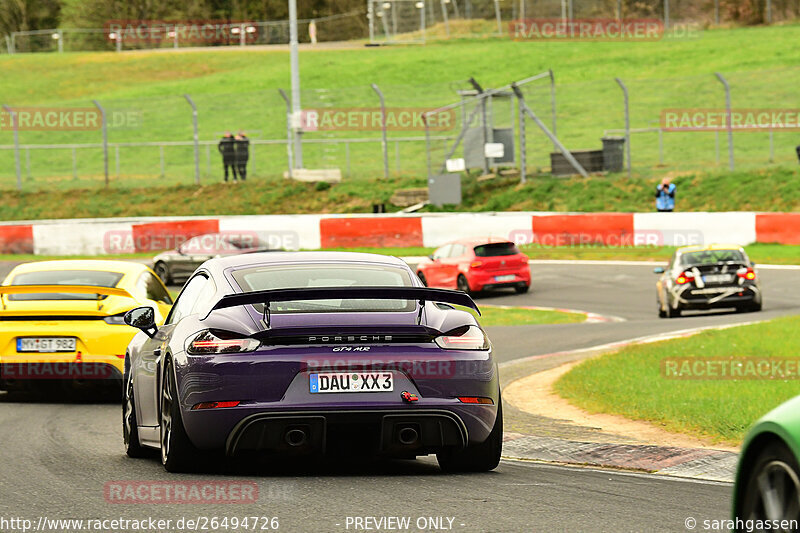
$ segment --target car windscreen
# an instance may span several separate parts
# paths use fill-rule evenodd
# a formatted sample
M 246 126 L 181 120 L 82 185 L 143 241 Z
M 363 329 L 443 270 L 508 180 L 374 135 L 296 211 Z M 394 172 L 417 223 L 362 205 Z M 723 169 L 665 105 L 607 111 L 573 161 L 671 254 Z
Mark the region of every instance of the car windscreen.
M 73 285 L 103 287 L 116 287 L 124 273 L 104 271 L 82 270 L 55 270 L 51 271 L 26 272 L 15 275 L 10 285 Z M 63 293 L 34 293 L 30 294 L 14 294 L 8 295 L 8 300 L 92 300 L 105 299 L 106 295 Z
M 493 243 L 476 246 L 473 251 L 477 257 L 491 257 L 515 255 L 520 253 L 515 244 L 510 242 L 503 242 L 499 243 Z
M 728 262 L 743 263 L 747 262 L 746 258 L 740 250 L 733 249 L 727 250 L 722 249 L 718 250 L 708 250 L 692 252 L 688 252 L 681 255 L 681 265 L 692 265 L 711 264 Z
M 243 268 L 233 272 L 233 276 L 243 292 L 290 288 L 299 288 L 389 286 L 395 287 L 412 286 L 411 278 L 407 270 L 390 266 L 347 263 L 349 264 L 297 264 Z M 414 301 L 393 299 L 379 300 L 355 299 L 332 299 L 282 302 L 273 302 L 270 306 L 270 313 L 353 312 L 412 311 L 415 305 Z M 263 312 L 263 304 L 254 306 L 259 312 Z

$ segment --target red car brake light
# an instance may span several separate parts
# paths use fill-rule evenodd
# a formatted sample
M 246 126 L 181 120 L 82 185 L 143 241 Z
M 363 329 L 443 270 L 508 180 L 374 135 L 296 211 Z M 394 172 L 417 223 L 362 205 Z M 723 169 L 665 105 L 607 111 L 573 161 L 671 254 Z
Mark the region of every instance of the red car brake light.
M 755 280 L 756 276 L 755 272 L 753 268 L 748 268 L 744 269 L 741 269 L 737 272 L 737 276 L 744 279 L 749 280 Z
M 676 278 L 675 282 L 680 285 L 694 280 L 694 275 L 692 272 L 688 271 L 684 271 Z

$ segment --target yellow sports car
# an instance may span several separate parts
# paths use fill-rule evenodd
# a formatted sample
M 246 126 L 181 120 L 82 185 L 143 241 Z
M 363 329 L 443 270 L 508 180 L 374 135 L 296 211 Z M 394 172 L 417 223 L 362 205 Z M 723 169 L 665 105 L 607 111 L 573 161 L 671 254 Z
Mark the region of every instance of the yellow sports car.
M 154 307 L 157 322 L 162 324 L 172 304 L 172 299 L 160 279 L 145 265 L 133 262 L 96 260 L 61 260 L 27 263 L 15 267 L 0 285 L 0 391 L 58 380 L 86 382 L 93 379 L 108 379 L 121 382 L 126 348 L 136 331 L 124 324 L 123 315 L 129 310 L 143 305 Z

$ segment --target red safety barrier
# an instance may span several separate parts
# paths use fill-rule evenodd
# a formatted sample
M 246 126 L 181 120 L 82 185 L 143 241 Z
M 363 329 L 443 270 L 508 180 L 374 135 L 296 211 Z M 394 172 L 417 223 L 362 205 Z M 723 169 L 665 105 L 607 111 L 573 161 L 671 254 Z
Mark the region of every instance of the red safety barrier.
M 215 219 L 208 219 L 204 220 L 191 220 L 145 223 L 132 225 L 135 252 L 163 251 L 176 248 L 194 236 L 219 232 L 219 221 Z
M 321 248 L 390 247 L 423 247 L 422 225 L 420 217 L 372 217 L 370 218 L 325 218 L 320 220 Z
M 763 243 L 796 244 L 800 244 L 800 213 L 756 213 L 756 242 Z
M 4 225 L 0 227 L 0 253 L 7 254 L 34 254 L 33 226 L 29 225 Z
M 582 214 L 548 215 L 533 215 L 532 220 L 533 242 L 545 246 L 563 246 L 596 245 L 619 246 L 633 244 L 634 231 L 633 214 L 629 213 L 588 213 Z

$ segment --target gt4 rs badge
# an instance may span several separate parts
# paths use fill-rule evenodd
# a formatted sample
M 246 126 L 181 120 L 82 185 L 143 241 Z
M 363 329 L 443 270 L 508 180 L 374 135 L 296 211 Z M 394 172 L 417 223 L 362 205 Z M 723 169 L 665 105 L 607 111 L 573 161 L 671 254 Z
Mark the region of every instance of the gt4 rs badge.
M 370 346 L 339 346 L 337 347 L 333 347 L 332 352 L 365 352 L 370 350 Z

